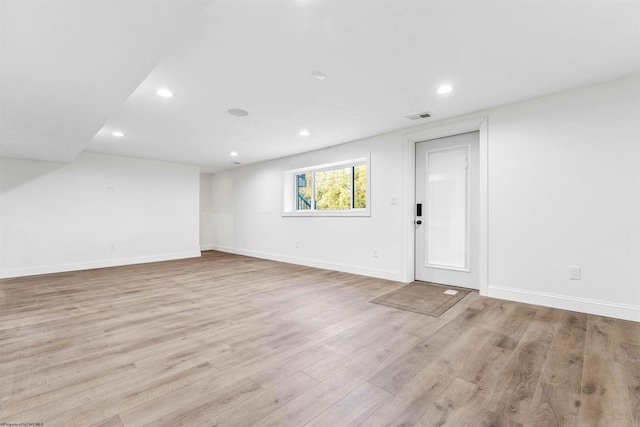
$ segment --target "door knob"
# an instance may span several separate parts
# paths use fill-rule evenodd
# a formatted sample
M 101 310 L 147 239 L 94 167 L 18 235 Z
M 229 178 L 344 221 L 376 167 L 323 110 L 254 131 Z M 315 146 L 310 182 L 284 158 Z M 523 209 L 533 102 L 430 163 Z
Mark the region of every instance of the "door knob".
M 423 223 L 422 222 L 421 220 L 418 220 L 414 222 L 419 225 Z

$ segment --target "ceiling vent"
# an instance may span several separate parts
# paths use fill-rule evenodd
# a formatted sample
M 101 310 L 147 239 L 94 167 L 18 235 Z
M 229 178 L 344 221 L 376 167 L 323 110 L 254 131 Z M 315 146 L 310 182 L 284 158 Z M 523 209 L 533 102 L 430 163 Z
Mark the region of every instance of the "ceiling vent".
M 425 113 L 421 113 L 407 116 L 405 117 L 411 120 L 417 120 L 431 117 L 431 114 L 427 112 L 423 112 Z

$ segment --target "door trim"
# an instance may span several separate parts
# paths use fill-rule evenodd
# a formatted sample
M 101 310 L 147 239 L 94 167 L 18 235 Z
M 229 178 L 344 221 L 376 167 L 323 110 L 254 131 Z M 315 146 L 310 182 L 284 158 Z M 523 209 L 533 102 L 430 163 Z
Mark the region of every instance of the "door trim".
M 403 166 L 404 172 L 403 177 L 405 181 L 403 199 L 403 216 L 406 225 L 403 229 L 403 257 L 405 261 L 404 272 L 405 282 L 411 282 L 415 280 L 415 237 L 414 226 L 415 186 L 416 173 L 415 169 L 416 143 L 475 131 L 479 131 L 479 239 L 479 266 L 478 270 L 479 290 L 480 295 L 487 295 L 488 289 L 488 121 L 486 116 L 474 118 L 437 125 L 407 133 L 403 135 L 404 144 Z

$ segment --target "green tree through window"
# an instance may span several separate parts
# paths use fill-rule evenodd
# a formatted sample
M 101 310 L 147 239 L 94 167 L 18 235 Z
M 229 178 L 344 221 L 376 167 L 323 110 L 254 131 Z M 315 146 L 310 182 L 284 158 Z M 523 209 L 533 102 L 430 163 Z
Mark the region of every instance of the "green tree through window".
M 318 171 L 296 175 L 297 195 L 296 210 L 338 210 L 365 209 L 367 201 L 366 165 L 352 166 Z
M 357 209 L 366 209 L 367 205 L 367 180 L 366 165 L 360 165 L 354 167 L 354 205 L 353 207 Z
M 315 201 L 317 210 L 325 210 L 336 209 L 345 210 L 351 208 L 351 168 L 344 168 L 325 171 L 315 172 Z

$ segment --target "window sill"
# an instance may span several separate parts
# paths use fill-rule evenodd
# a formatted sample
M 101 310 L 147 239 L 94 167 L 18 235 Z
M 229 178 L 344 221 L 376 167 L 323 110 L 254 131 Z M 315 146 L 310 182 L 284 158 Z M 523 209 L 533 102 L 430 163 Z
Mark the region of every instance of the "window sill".
M 351 211 L 341 210 L 337 210 L 335 211 L 299 211 L 283 212 L 282 216 L 285 217 L 370 217 L 371 214 L 369 210 L 355 210 Z

